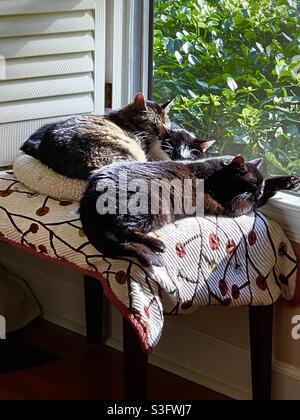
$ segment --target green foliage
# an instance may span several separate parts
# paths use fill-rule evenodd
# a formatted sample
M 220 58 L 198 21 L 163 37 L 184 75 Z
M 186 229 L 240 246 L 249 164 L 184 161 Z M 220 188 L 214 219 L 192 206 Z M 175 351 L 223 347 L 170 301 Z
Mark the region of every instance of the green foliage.
M 242 153 L 248 158 L 265 156 L 270 174 L 285 173 L 300 173 L 300 19 L 300 1 L 290 0 L 156 0 L 154 38 L 155 65 L 154 72 L 154 97 L 158 100 L 176 97 L 174 113 L 178 122 L 191 129 L 203 138 L 213 138 L 218 140 L 217 153 Z

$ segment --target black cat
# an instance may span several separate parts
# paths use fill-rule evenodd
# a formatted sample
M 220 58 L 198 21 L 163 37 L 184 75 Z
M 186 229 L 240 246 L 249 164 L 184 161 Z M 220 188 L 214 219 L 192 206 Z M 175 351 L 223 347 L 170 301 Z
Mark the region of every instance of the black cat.
M 172 122 L 169 128 L 159 122 L 157 125 L 158 132 L 157 134 L 161 142 L 160 148 L 165 155 L 165 158 L 157 159 L 155 160 L 171 160 L 175 161 L 184 160 L 196 160 L 203 159 L 206 155 L 207 150 L 214 145 L 216 141 L 212 139 L 199 139 L 191 132 Z
M 204 209 L 206 214 L 236 217 L 244 215 L 265 204 L 269 198 L 279 190 L 286 189 L 290 190 L 295 189 L 299 186 L 299 179 L 295 177 L 282 177 L 270 178 L 265 181 L 259 170 L 262 159 L 246 163 L 242 156 L 234 157 L 222 157 L 193 162 L 175 162 L 121 163 L 108 166 L 98 171 L 90 178 L 88 186 L 80 205 L 80 213 L 84 231 L 91 243 L 95 246 L 97 250 L 109 257 L 117 257 L 128 256 L 135 257 L 145 266 L 153 265 L 162 266 L 163 262 L 160 253 L 165 252 L 165 245 L 162 241 L 147 234 L 175 221 L 195 215 L 195 213 L 187 214 L 184 210 L 180 213 L 175 213 L 176 192 L 171 188 L 169 207 L 166 211 L 162 211 L 162 198 L 159 199 L 159 212 L 155 214 L 151 213 L 152 206 L 149 193 L 146 198 L 146 212 L 134 213 L 124 210 L 120 211 L 120 204 L 126 205 L 138 195 L 140 191 L 127 191 L 128 184 L 134 180 L 141 180 L 150 192 L 152 182 L 164 180 L 170 182 L 177 180 L 191 180 L 193 185 L 188 198 L 181 193 L 182 204 L 185 199 L 189 198 L 192 206 L 196 206 L 197 192 L 197 180 L 204 179 Z M 107 189 L 108 182 L 114 185 L 116 194 L 112 212 L 100 214 L 98 205 L 99 200 Z M 120 172 L 127 177 L 126 185 L 119 180 Z

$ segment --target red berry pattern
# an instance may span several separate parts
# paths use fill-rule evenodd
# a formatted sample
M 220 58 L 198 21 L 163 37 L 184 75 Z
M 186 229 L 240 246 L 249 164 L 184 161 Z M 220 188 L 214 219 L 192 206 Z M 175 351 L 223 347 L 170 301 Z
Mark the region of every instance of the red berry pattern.
M 177 243 L 176 246 L 176 251 L 179 258 L 184 258 L 186 255 L 186 250 L 184 245 L 180 243 Z
M 220 247 L 220 243 L 218 238 L 217 238 L 216 234 L 210 234 L 209 239 L 209 243 L 210 247 L 213 251 L 217 251 Z

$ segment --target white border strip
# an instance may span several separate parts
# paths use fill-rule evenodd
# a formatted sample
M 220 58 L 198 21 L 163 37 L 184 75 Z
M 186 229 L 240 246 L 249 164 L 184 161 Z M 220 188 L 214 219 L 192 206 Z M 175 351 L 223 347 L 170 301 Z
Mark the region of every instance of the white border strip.
M 142 64 L 143 62 L 142 69 L 142 73 L 141 82 L 142 92 L 148 97 L 149 92 L 148 91 L 148 85 L 149 79 L 148 81 L 149 69 L 149 46 L 150 48 L 149 41 L 149 35 L 150 27 L 149 29 L 150 21 L 150 4 L 149 0 L 144 0 L 143 3 L 143 45 Z
M 130 8 L 129 16 L 130 20 L 129 39 L 129 67 L 128 71 L 129 75 L 128 102 L 130 102 L 138 91 L 142 92 L 147 98 L 148 94 L 148 85 L 149 63 L 149 46 L 150 4 L 149 0 L 129 0 L 129 10 Z
M 125 50 L 124 49 L 124 15 L 125 9 L 124 4 L 124 0 L 113 0 L 113 90 L 112 109 L 118 109 L 123 105 L 122 102 L 123 75 L 124 67 L 123 68 Z
M 105 110 L 105 93 L 106 71 L 106 55 L 105 51 L 106 39 L 106 0 L 96 0 L 95 19 L 95 51 L 94 56 L 95 68 L 94 75 L 95 79 L 94 100 L 94 112 L 97 114 L 104 114 Z
M 261 211 L 266 215 L 277 222 L 284 230 L 290 240 L 295 242 L 300 243 L 300 195 L 294 194 L 282 193 L 278 193 L 274 198 L 270 200 L 269 204 L 262 208 Z

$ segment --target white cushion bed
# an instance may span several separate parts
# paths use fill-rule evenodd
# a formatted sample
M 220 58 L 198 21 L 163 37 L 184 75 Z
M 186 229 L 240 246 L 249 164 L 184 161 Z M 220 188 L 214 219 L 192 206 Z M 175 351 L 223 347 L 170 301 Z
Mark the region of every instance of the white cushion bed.
M 58 199 L 69 200 L 79 202 L 86 188 L 86 182 L 84 181 L 68 178 L 57 173 L 45 165 L 44 165 L 38 160 L 26 154 L 22 154 L 14 161 L 14 173 L 17 179 L 25 185 L 31 188 L 31 189 Z

